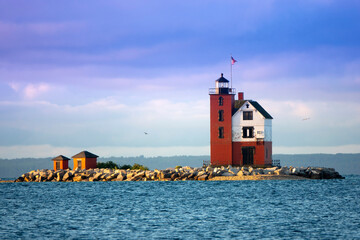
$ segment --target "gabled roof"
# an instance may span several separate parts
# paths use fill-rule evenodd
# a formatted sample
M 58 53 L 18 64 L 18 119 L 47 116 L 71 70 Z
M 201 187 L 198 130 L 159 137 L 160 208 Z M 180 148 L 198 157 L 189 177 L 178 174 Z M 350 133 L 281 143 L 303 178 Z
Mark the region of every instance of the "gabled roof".
M 74 158 L 97 158 L 98 156 L 94 154 L 87 151 L 83 151 L 71 157 Z
M 52 159 L 52 161 L 66 161 L 70 160 L 70 159 L 62 155 L 60 155 Z
M 238 111 L 238 109 L 242 107 L 247 101 L 258 111 L 267 119 L 273 119 L 271 115 L 261 106 L 258 102 L 250 100 L 236 100 L 234 104 L 233 115 Z
M 223 77 L 223 73 L 221 73 L 221 77 L 215 81 L 218 82 L 229 82 L 229 80 L 227 80 L 227 79 Z

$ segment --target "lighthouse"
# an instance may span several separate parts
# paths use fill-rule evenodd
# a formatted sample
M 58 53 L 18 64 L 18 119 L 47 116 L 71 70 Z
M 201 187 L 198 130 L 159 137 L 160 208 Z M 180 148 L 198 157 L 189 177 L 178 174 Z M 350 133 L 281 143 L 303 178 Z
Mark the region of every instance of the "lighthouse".
M 224 165 L 243 166 L 268 166 L 272 165 L 272 117 L 258 102 L 251 100 L 244 100 L 244 92 L 239 92 L 235 100 L 236 90 L 233 88 L 229 88 L 229 81 L 221 74 L 220 78 L 215 81 L 215 88 L 209 88 L 210 102 L 210 150 L 211 165 L 216 166 Z

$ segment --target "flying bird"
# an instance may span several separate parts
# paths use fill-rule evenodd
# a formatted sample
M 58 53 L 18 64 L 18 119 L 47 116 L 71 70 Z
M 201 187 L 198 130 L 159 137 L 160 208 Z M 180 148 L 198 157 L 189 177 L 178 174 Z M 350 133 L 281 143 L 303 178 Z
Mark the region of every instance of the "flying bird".
M 148 133 L 146 132 L 143 133 L 146 135 L 148 135 Z

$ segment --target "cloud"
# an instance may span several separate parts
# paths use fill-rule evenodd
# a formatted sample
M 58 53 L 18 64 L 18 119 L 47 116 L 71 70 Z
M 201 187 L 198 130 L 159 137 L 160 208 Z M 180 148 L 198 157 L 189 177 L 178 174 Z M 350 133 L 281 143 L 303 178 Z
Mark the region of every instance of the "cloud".
M 72 31 L 77 30 L 80 28 L 84 27 L 84 23 L 80 22 L 70 21 L 56 22 L 27 22 L 23 23 L 13 22 L 0 21 L 0 33 L 3 36 L 19 36 L 25 34 L 49 35 L 52 35 Z
M 26 85 L 23 91 L 24 93 L 24 97 L 27 99 L 33 99 L 44 93 L 48 92 L 50 90 L 50 86 L 48 84 L 40 83 L 40 84 L 33 85 L 35 84 L 30 84 Z
M 15 92 L 18 92 L 21 88 L 21 84 L 14 82 L 12 82 L 8 84 Z
M 23 98 L 28 100 L 32 100 L 52 90 L 52 86 L 49 85 L 51 84 L 45 83 L 29 83 L 27 84 L 15 82 L 11 82 L 7 84 L 15 91 L 15 92 L 20 93 Z

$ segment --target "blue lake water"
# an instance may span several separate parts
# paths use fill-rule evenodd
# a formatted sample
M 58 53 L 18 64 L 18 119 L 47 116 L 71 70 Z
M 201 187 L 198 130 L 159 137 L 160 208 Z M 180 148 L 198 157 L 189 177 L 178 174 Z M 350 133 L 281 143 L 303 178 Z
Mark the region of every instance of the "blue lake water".
M 24 183 L 0 183 L 0 239 L 156 239 L 212 239 L 216 238 L 229 239 L 360 239 L 360 176 L 346 176 L 345 180 L 255 181 L 232 181 L 210 182 L 191 181 L 181 182 L 124 182 Z

